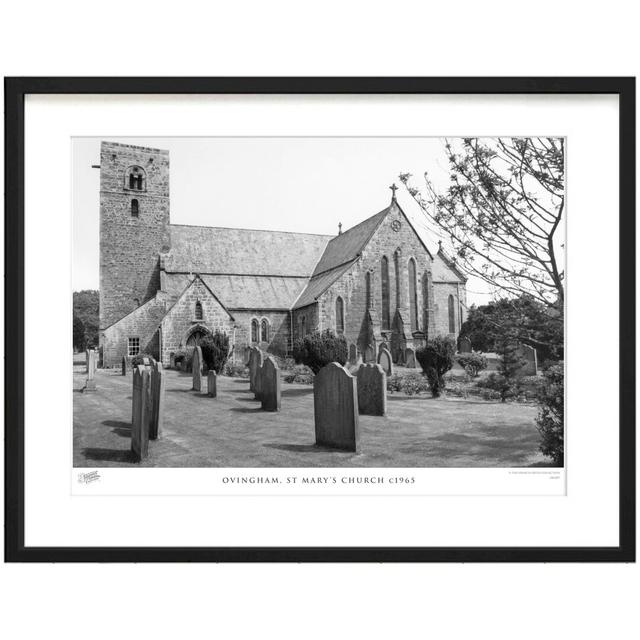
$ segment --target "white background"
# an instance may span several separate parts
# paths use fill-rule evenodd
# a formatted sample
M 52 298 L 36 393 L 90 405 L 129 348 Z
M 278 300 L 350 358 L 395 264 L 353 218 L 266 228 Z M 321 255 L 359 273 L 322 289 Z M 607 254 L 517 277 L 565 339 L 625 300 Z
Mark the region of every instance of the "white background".
M 232 4 L 147 2 L 125 3 L 13 3 L 10 11 L 3 9 L 1 48 L 5 75 L 517 75 L 632 75 L 638 73 L 636 27 L 630 3 L 510 3 L 337 3 L 327 2 L 304 9 L 303 3 L 242 3 L 233 13 Z M 61 637 L 69 638 L 156 637 L 357 637 L 512 638 L 627 637 L 637 631 L 638 567 L 585 565 L 325 566 L 2 566 L 0 600 L 10 637 Z M 606 159 L 594 159 L 595 170 Z

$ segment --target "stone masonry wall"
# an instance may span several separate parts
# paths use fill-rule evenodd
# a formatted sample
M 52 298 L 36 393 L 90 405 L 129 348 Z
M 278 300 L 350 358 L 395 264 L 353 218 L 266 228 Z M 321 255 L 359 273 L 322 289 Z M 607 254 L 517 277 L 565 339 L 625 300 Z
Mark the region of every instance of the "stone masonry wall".
M 161 356 L 163 365 L 168 367 L 170 360 L 170 353 L 185 348 L 189 335 L 197 329 L 202 329 L 209 332 L 221 331 L 229 334 L 231 346 L 233 343 L 234 320 L 227 311 L 212 294 L 200 278 L 196 277 L 190 286 L 167 313 L 161 324 L 161 344 L 162 352 Z M 202 320 L 196 319 L 196 304 L 199 300 L 202 306 Z
M 312 333 L 317 331 L 321 331 L 326 328 L 319 325 L 318 304 L 314 303 L 310 305 L 296 309 L 292 313 L 293 337 L 292 343 L 293 342 L 303 336 L 302 331 L 302 319 L 304 316 L 305 322 L 306 334 Z
M 158 261 L 158 254 L 169 249 L 169 155 L 168 151 L 109 142 L 103 142 L 101 146 L 100 167 L 100 328 L 105 329 L 152 297 L 160 287 Z M 132 166 L 138 166 L 144 171 L 143 190 L 129 188 L 127 169 Z M 138 199 L 138 217 L 132 216 L 131 204 L 133 199 Z
M 139 338 L 140 353 L 147 353 L 157 358 L 159 353 L 158 348 L 158 328 L 166 310 L 166 302 L 163 297 L 159 295 L 127 315 L 100 334 L 100 344 L 102 348 L 102 361 L 104 367 L 120 366 L 123 356 L 128 356 L 128 338 Z
M 462 324 L 466 318 L 466 302 L 465 289 L 464 285 L 453 282 L 449 283 L 435 282 L 433 286 L 434 290 L 435 323 L 436 329 L 436 333 L 440 335 L 449 335 L 457 338 Z M 454 316 L 455 334 L 449 334 L 449 295 L 452 295 L 454 300 Z
M 345 336 L 348 342 L 358 344 L 365 318 L 366 293 L 365 274 L 369 270 L 372 276 L 371 283 L 373 305 L 374 333 L 377 344 L 382 339 L 382 306 L 381 265 L 382 257 L 386 256 L 389 262 L 390 308 L 390 319 L 393 327 L 395 310 L 400 310 L 406 323 L 405 328 L 406 337 L 410 339 L 412 331 L 428 331 L 431 336 L 433 327 L 425 327 L 425 319 L 432 317 L 432 310 L 424 307 L 424 287 L 423 282 L 431 268 L 431 260 L 425 248 L 405 217 L 396 206 L 387 215 L 363 251 L 361 258 L 320 297 L 320 323 L 323 328 L 336 329 L 336 300 L 339 295 L 344 300 Z M 407 326 L 410 322 L 409 291 L 409 261 L 412 257 L 416 263 L 418 325 L 414 327 Z M 396 272 L 394 255 L 399 249 L 399 291 L 396 285 Z M 399 230 L 394 230 L 399 221 Z M 434 296 L 429 296 L 430 303 Z
M 235 355 L 234 360 L 238 362 L 242 360 L 245 349 L 250 346 L 256 346 L 266 352 L 283 357 L 288 353 L 291 336 L 290 327 L 290 311 L 277 311 L 254 309 L 256 310 L 232 310 L 235 321 Z M 269 324 L 269 341 L 255 343 L 251 342 L 251 322 L 254 318 L 261 322 L 265 317 Z

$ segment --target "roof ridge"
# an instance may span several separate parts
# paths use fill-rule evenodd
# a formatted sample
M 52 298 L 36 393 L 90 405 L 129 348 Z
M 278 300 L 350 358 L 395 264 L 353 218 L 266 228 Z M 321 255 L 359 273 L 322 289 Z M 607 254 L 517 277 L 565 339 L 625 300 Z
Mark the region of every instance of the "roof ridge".
M 265 229 L 260 229 L 236 227 L 226 227 L 218 226 L 198 225 L 175 223 L 170 223 L 169 227 L 179 227 L 212 229 L 239 231 L 255 231 L 265 233 L 277 233 L 297 235 L 315 236 L 330 239 L 337 237 L 329 234 L 324 234 L 281 230 Z

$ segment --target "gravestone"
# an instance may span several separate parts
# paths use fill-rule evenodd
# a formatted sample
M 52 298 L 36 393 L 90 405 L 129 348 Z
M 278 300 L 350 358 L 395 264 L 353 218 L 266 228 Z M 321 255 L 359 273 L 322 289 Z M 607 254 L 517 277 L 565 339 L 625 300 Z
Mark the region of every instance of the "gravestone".
M 96 354 L 95 350 L 87 350 L 87 378 L 85 386 L 83 389 L 83 392 L 91 392 L 96 391 L 95 373 L 96 367 Z
M 390 352 L 386 348 L 382 348 L 379 353 L 378 362 L 382 367 L 387 376 L 391 376 L 393 374 L 393 370 L 392 357 Z
M 347 370 L 352 374 L 358 371 L 359 368 L 363 365 L 363 361 L 362 357 L 358 352 L 357 359 L 352 364 L 351 362 L 347 363 Z
M 170 369 L 174 369 L 176 368 L 175 359 L 175 354 L 176 353 L 172 352 L 170 354 L 170 360 L 169 367 Z
M 364 358 L 364 362 L 375 362 L 376 357 L 375 356 L 375 347 L 373 346 L 368 346 L 365 350 L 363 360 Z
M 281 381 L 279 368 L 271 356 L 267 356 L 260 370 L 260 388 L 261 408 L 265 411 L 279 411 L 281 407 Z
M 149 432 L 149 439 L 154 440 L 161 436 L 164 418 L 165 375 L 162 364 L 154 361 L 150 368 L 150 384 L 152 404 L 152 408 Z
M 127 374 L 127 359 L 128 358 L 124 357 L 122 359 L 122 376 L 126 376 Z
M 349 363 L 355 363 L 358 357 L 357 348 L 355 344 L 351 344 L 349 347 Z
M 200 346 L 196 346 L 193 351 L 192 366 L 192 379 L 193 381 L 192 390 L 196 391 L 201 392 L 202 388 L 202 364 L 203 360 L 202 355 L 202 351 Z
M 207 377 L 207 390 L 208 396 L 213 398 L 217 397 L 217 375 L 215 370 L 209 370 Z
M 131 433 L 131 449 L 137 462 L 145 459 L 148 455 L 149 429 L 150 425 L 151 409 L 150 374 L 148 370 L 143 366 L 135 366 L 133 373 L 133 393 L 132 397 L 133 411 L 133 417 Z
M 258 370 L 261 365 L 262 367 L 262 353 L 256 346 L 251 349 L 249 360 L 249 373 L 250 391 L 256 392 L 256 379 Z
M 314 378 L 314 402 L 315 436 L 317 445 L 352 451 L 357 451 L 358 435 L 358 411 L 357 380 L 344 367 L 334 361 L 322 368 Z
M 471 353 L 472 351 L 471 342 L 469 338 L 470 337 L 464 336 L 459 339 L 459 352 L 462 353 Z
M 537 375 L 537 354 L 536 349 L 524 344 L 520 344 L 517 352 L 519 357 L 525 361 L 519 371 L 519 374 L 525 376 L 533 376 Z
M 254 392 L 256 400 L 260 398 L 260 370 L 263 365 L 264 356 L 261 350 L 257 348 L 254 348 L 253 357 L 250 363 L 250 389 Z
M 357 391 L 359 414 L 368 415 L 382 416 L 386 415 L 386 375 L 381 365 L 377 364 L 365 364 L 357 371 Z
M 408 368 L 417 368 L 417 362 L 414 349 L 410 347 L 405 349 L 405 366 Z

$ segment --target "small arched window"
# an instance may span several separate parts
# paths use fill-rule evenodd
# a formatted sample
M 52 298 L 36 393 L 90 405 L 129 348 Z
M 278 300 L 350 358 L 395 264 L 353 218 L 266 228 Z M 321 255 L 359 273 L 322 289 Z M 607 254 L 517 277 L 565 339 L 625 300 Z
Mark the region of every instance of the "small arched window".
M 134 303 L 136 307 L 139 307 L 140 306 L 140 302 L 138 298 L 134 298 Z
M 269 340 L 269 324 L 267 319 L 262 319 L 261 324 L 261 341 L 264 342 L 268 342 Z
M 136 199 L 132 199 L 131 204 L 131 216 L 134 217 L 138 217 L 139 215 L 139 201 Z
M 448 302 L 449 327 L 449 333 L 455 333 L 455 306 L 454 299 L 453 295 L 449 295 Z
M 202 305 L 200 301 L 197 301 L 195 305 L 195 319 L 198 320 L 203 320 L 203 310 Z
M 251 324 L 251 342 L 256 343 L 259 341 L 259 323 L 257 319 L 252 319 Z
M 340 334 L 344 333 L 344 303 L 342 298 L 338 297 L 336 300 L 336 333 Z
M 301 318 L 301 336 L 305 336 L 307 332 L 306 329 L 306 317 L 303 315 Z

